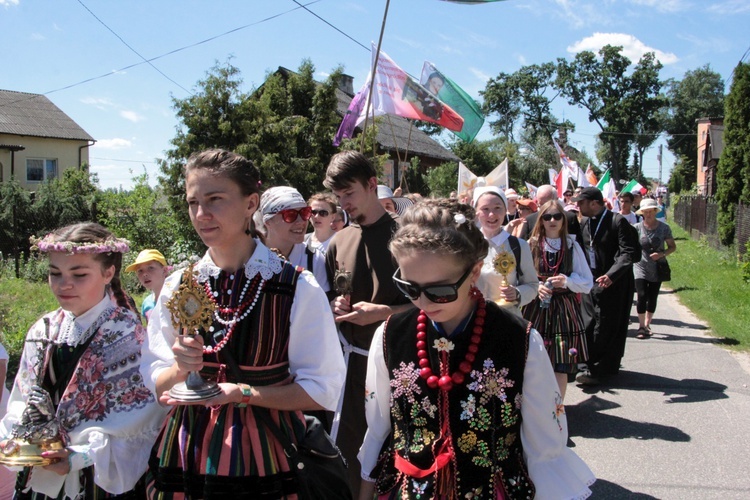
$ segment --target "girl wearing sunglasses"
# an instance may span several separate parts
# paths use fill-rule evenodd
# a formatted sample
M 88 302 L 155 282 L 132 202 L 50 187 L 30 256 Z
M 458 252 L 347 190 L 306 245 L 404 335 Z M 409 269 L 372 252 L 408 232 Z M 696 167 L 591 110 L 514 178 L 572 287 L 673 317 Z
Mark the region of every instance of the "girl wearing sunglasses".
M 474 222 L 474 209 L 452 199 L 424 201 L 408 209 L 389 247 L 399 267 L 393 278 L 398 288 L 417 308 L 393 315 L 376 331 L 369 351 L 365 409 L 369 428 L 359 453 L 363 480 L 359 498 L 371 498 L 375 492 L 390 498 L 585 498 L 595 477 L 579 457 L 567 445 L 567 424 L 561 397 L 540 335 L 517 315 L 486 300 L 476 286 L 489 244 Z
M 529 241 L 540 284 L 538 297 L 523 308 L 523 315 L 542 336 L 553 367 L 561 395 L 564 399 L 569 373 L 576 373 L 578 364 L 588 361 L 588 350 L 584 332 L 585 328 L 579 295 L 589 293 L 593 285 L 593 277 L 582 249 L 573 236 L 568 234 L 567 223 L 563 207 L 559 201 L 553 200 L 542 205 Z
M 308 198 L 308 205 L 312 208 L 310 222 L 314 231 L 305 235 L 305 242 L 309 250 L 320 250 L 324 255 L 335 232 L 331 224 L 336 214 L 337 203 L 335 197 L 330 193 L 317 193 Z
M 330 287 L 326 272 L 324 253 L 310 251 L 304 242 L 305 234 L 309 221 L 313 216 L 313 208 L 309 206 L 300 193 L 294 188 L 286 186 L 271 187 L 262 194 L 260 201 L 260 207 L 255 217 L 258 230 L 265 245 L 270 248 L 276 250 L 287 260 L 294 265 L 310 271 L 324 292 L 329 293 Z

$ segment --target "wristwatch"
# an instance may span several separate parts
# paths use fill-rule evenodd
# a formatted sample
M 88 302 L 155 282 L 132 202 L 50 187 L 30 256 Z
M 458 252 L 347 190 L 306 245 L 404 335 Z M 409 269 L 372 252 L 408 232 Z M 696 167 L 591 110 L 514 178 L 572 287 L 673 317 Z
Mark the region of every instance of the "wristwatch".
M 241 408 L 245 408 L 249 403 L 252 396 L 252 389 L 250 385 L 240 383 L 236 385 L 238 386 L 242 392 L 242 397 L 241 402 L 235 404 L 236 407 Z

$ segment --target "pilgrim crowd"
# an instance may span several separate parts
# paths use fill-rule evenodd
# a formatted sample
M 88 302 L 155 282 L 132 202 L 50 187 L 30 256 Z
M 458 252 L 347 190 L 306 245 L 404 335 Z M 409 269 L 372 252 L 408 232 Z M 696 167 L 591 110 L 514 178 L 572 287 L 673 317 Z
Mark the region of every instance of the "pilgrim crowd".
M 444 198 L 428 198 L 378 184 L 376 168 L 361 153 L 346 151 L 333 155 L 320 191 L 306 200 L 294 186 L 277 186 L 262 190 L 258 171 L 249 159 L 221 149 L 193 154 L 184 169 L 187 204 L 192 225 L 209 250 L 189 269 L 171 267 L 159 249 L 134 249 L 99 224 L 83 223 L 61 228 L 34 242 L 34 249 L 49 258 L 49 285 L 60 306 L 30 327 L 12 392 L 3 394 L 0 451 L 0 498 L 39 499 L 305 498 L 296 465 L 283 442 L 302 443 L 314 415 L 336 443 L 348 466 L 341 498 L 586 498 L 595 479 L 587 465 L 568 447 L 564 399 L 568 384 L 610 384 L 621 368 L 634 296 L 639 320 L 636 339 L 649 339 L 661 283 L 669 279 L 665 257 L 676 250 L 661 197 L 625 192 L 608 201 L 595 186 L 559 192 L 552 185 L 539 186 L 533 198 L 519 196 L 515 190 L 486 185 Z M 134 273 L 149 294 L 138 308 L 120 283 L 120 272 Z M 14 465 L 11 459 L 39 442 L 38 465 Z M 122 269 L 123 253 L 139 251 L 132 264 Z M 0 345 L 0 368 L 7 367 L 7 354 Z

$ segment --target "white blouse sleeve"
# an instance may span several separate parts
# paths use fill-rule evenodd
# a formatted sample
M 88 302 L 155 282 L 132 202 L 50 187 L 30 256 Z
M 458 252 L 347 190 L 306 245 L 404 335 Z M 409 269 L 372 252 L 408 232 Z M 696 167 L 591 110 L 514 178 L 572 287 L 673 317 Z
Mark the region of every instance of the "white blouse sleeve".
M 156 395 L 156 382 L 160 373 L 174 363 L 174 355 L 171 348 L 177 337 L 177 333 L 172 324 L 170 312 L 166 305 L 181 283 L 182 269 L 169 276 L 165 282 L 148 321 L 147 335 L 142 348 L 141 373 L 144 379 L 144 385 Z
M 588 497 L 591 493 L 588 487 L 596 481 L 594 475 L 585 463 L 567 445 L 568 434 L 566 417 L 562 400 L 549 358 L 542 339 L 537 330 L 531 330 L 528 356 L 524 372 L 521 436 L 525 459 L 530 477 L 536 488 L 536 500 L 555 499 L 576 499 Z
M 289 355 L 290 370 L 296 381 L 314 401 L 329 410 L 334 410 L 337 405 L 344 382 L 346 370 L 333 316 L 326 295 L 310 272 L 304 271 L 298 280 L 290 318 Z
M 573 292 L 578 293 L 589 293 L 593 286 L 593 276 L 589 267 L 582 249 L 579 244 L 575 241 L 574 237 L 568 236 L 568 243 L 573 252 L 573 272 L 567 277 L 566 284 L 567 288 Z
M 538 294 L 539 281 L 537 271 L 534 265 L 533 257 L 528 242 L 519 238 L 518 240 L 521 253 L 521 264 L 522 276 L 518 280 L 517 287 L 520 294 L 520 298 L 519 307 L 523 306 L 534 300 Z
M 375 331 L 370 349 L 367 363 L 365 413 L 368 427 L 361 447 L 358 456 L 361 466 L 361 474 L 364 479 L 374 481 L 370 476 L 375 466 L 383 444 L 391 432 L 390 411 L 390 379 L 384 358 L 383 347 L 383 336 L 384 324 Z

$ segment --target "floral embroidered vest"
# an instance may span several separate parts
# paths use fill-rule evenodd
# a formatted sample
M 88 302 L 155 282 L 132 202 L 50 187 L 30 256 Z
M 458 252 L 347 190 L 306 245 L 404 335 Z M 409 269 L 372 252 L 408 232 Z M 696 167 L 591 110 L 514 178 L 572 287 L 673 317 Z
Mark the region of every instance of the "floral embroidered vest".
M 453 455 L 445 467 L 420 478 L 410 476 L 396 468 L 395 453 L 418 469 L 427 470 L 435 463 L 436 456 L 446 443 L 442 432 L 444 416 L 441 411 L 442 390 L 429 388 L 419 372 L 416 338 L 417 310 L 391 316 L 384 332 L 384 353 L 391 380 L 391 420 L 393 429 L 390 442 L 379 460 L 377 488 L 381 494 L 398 487 L 403 498 L 496 498 L 495 489 L 502 491 L 507 499 L 534 498 L 534 490 L 524 461 L 520 435 L 523 376 L 528 348 L 529 323 L 488 301 L 483 335 L 472 367 L 463 384 L 455 384 L 447 394 L 447 416 Z M 450 373 L 456 372 L 468 349 L 473 322 L 473 317 L 464 330 L 448 340 Z M 434 345 L 446 345 L 445 337 L 428 324 L 428 349 L 432 370 L 439 373 L 439 353 Z

